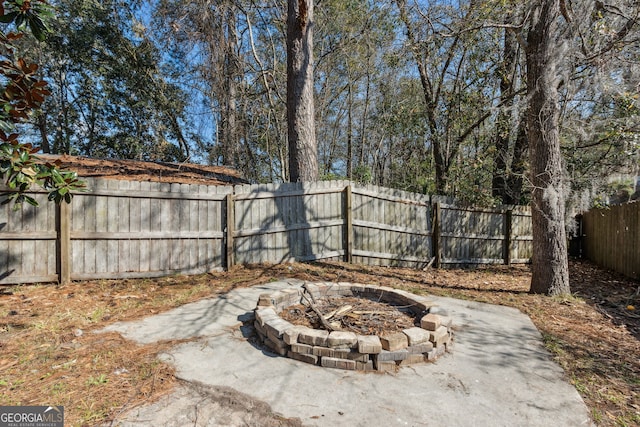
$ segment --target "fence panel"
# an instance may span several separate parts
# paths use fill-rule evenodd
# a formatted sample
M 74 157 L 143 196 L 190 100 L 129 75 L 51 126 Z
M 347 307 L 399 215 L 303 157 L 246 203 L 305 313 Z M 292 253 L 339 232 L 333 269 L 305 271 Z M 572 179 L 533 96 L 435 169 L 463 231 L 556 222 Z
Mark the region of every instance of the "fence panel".
M 222 205 L 229 188 L 198 185 L 156 183 L 113 180 L 87 180 L 88 192 L 77 194 L 71 206 L 71 279 L 78 280 L 101 278 L 154 277 L 172 274 L 186 274 L 210 271 L 223 266 L 223 232 Z
M 344 239 L 343 194 L 346 183 L 342 181 L 331 181 L 327 182 L 269 184 L 236 186 L 234 200 L 235 220 L 233 237 L 236 263 L 270 262 L 274 263 L 294 260 L 303 261 L 323 259 L 341 259 L 344 255 L 343 243 Z
M 431 220 L 429 196 L 372 186 L 359 187 L 355 185 L 352 189 L 353 229 L 353 262 L 371 265 L 383 265 L 421 267 L 427 266 L 432 257 Z
M 442 217 L 440 225 L 441 229 L 442 264 L 476 264 L 499 263 L 504 263 L 505 227 L 505 214 L 504 210 L 492 211 L 483 209 L 459 207 L 443 204 L 441 207 Z
M 48 282 L 57 280 L 57 256 L 56 243 L 57 239 L 56 218 L 56 206 L 47 200 L 47 195 L 43 193 L 31 194 L 38 202 L 40 206 L 36 208 L 24 202 L 17 210 L 10 204 L 0 206 L 0 284 Z
M 513 206 L 512 208 L 510 241 L 510 259 L 511 263 L 525 263 L 529 262 L 533 255 L 531 211 L 529 206 Z
M 584 256 L 599 265 L 619 272 L 634 279 L 640 279 L 640 201 L 602 209 L 593 209 L 583 215 L 582 224 L 583 235 L 582 240 Z

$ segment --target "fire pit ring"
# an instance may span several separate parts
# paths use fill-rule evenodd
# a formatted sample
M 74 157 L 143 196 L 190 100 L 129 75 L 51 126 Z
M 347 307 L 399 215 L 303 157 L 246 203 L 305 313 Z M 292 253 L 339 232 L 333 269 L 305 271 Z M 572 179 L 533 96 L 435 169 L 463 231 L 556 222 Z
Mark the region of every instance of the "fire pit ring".
M 349 283 L 307 282 L 301 287 L 267 293 L 260 295 L 255 312 L 254 326 L 260 342 L 279 355 L 300 361 L 324 367 L 351 370 L 394 372 L 401 366 L 434 361 L 451 349 L 453 335 L 451 318 L 434 312 L 435 304 L 426 297 L 388 287 Z M 404 329 L 400 332 L 377 335 L 362 335 L 351 332 L 315 329 L 290 323 L 278 314 L 291 305 L 303 303 L 310 299 L 317 300 L 329 297 L 357 297 L 407 307 L 416 318 L 420 326 Z

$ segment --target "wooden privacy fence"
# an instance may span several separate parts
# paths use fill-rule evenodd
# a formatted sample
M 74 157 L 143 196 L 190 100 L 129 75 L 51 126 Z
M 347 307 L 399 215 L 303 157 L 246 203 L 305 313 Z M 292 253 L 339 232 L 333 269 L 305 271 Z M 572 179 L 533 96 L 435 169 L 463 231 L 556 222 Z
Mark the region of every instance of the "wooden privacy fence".
M 640 279 L 640 202 L 636 202 L 613 206 L 603 209 L 593 209 L 582 215 L 582 244 L 583 256 L 599 265 L 619 272 L 634 279 Z
M 17 210 L 5 205 L 0 210 L 0 284 L 100 279 L 157 277 L 175 274 L 194 274 L 246 263 L 271 263 L 328 259 L 365 264 L 417 267 L 493 263 L 527 263 L 531 256 L 531 225 L 529 209 L 525 207 L 507 207 L 491 210 L 456 206 L 444 203 L 442 198 L 371 186 L 362 186 L 346 181 L 229 186 L 215 186 L 94 179 L 87 179 L 88 191 L 77 195 L 70 205 L 56 206 L 46 201 L 46 194 L 35 193 L 41 205 L 38 209 L 25 204 Z

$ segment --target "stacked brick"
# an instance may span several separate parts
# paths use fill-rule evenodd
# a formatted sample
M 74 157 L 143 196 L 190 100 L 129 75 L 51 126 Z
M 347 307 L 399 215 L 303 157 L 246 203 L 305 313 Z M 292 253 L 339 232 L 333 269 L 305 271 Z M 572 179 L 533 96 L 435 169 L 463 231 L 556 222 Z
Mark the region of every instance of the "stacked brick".
M 400 290 L 380 286 L 343 283 L 307 283 L 304 288 L 316 299 L 339 296 L 352 296 L 372 299 L 406 307 L 420 320 L 420 327 L 412 327 L 399 332 L 379 336 L 375 335 L 359 335 L 353 332 L 320 330 L 291 324 L 277 314 L 287 307 L 301 302 L 305 291 L 301 288 L 289 289 L 261 295 L 255 313 L 255 329 L 260 340 L 275 353 L 300 361 L 325 367 L 349 370 L 374 371 L 394 371 L 402 366 L 434 360 L 449 350 L 452 342 L 451 319 L 443 315 L 430 313 L 434 304 L 426 298 Z

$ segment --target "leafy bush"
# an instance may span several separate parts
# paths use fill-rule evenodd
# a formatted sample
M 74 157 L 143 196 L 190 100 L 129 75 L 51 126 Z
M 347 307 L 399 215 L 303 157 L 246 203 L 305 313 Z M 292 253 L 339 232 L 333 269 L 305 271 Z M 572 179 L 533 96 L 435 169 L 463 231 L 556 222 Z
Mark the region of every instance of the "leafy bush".
M 84 183 L 79 180 L 75 172 L 61 171 L 56 163 L 44 162 L 35 154 L 40 150 L 31 144 L 20 142 L 17 125 L 28 122 L 41 107 L 46 98 L 50 93 L 47 89 L 47 83 L 37 77 L 38 65 L 15 55 L 13 43 L 25 35 L 28 28 L 36 39 L 43 41 L 48 31 L 44 21 L 53 14 L 51 6 L 45 0 L 0 0 L 0 24 L 4 25 L 0 30 L 0 105 L 0 176 L 9 190 L 2 195 L 6 196 L 2 204 L 13 202 L 18 206 L 24 202 L 37 206 L 37 201 L 26 193 L 35 185 L 39 186 L 49 193 L 49 200 L 59 203 L 63 201 L 69 203 L 72 198 L 72 191 L 84 188 Z M 6 27 L 14 30 L 5 33 Z

